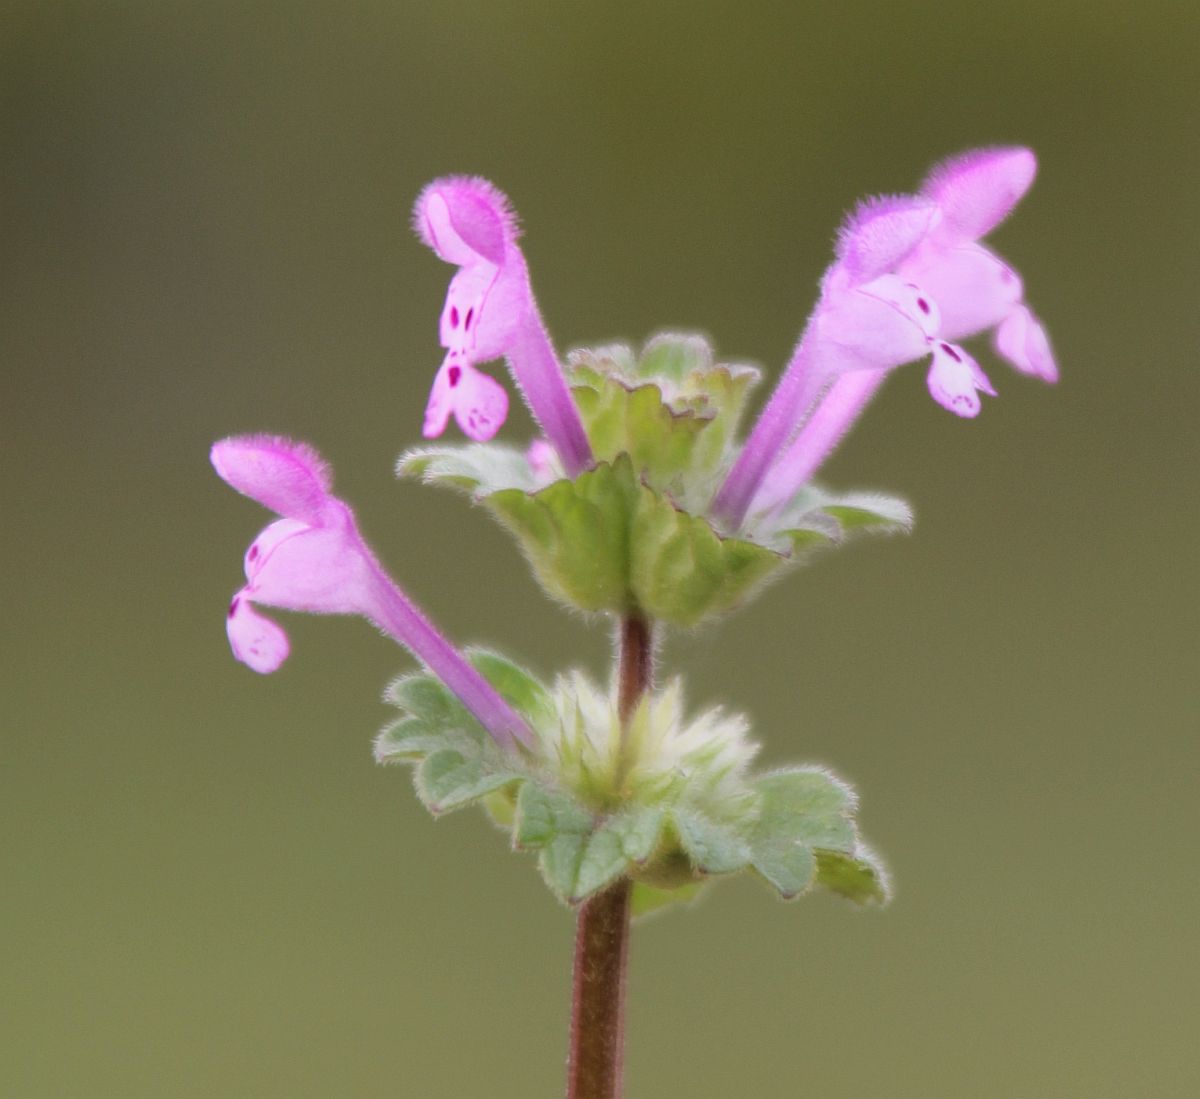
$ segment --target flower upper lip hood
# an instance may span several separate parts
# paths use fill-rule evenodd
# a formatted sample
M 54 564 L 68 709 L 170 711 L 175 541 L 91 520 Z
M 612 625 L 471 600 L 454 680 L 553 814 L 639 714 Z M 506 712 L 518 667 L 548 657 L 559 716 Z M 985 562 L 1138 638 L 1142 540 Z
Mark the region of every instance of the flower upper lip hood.
M 430 183 L 418 198 L 414 211 L 414 228 L 424 243 L 441 259 L 460 268 L 451 281 L 440 320 L 440 341 L 451 353 L 474 357 L 478 362 L 502 357 L 519 323 L 523 304 L 520 284 L 528 278 L 523 256 L 516 244 L 519 232 L 506 196 L 485 180 L 450 176 Z
M 518 243 L 517 222 L 506 197 L 490 183 L 478 178 L 453 176 L 435 180 L 422 191 L 414 207 L 414 228 L 423 242 L 445 261 L 460 268 L 451 280 L 439 325 L 440 341 L 448 352 L 436 378 L 426 414 L 425 436 L 440 436 L 452 411 L 466 435 L 480 442 L 491 438 L 505 420 L 508 400 L 498 382 L 475 370 L 476 364 L 503 357 L 542 431 L 572 476 L 591 465 L 591 451 L 576 408 L 534 299 L 525 260 Z

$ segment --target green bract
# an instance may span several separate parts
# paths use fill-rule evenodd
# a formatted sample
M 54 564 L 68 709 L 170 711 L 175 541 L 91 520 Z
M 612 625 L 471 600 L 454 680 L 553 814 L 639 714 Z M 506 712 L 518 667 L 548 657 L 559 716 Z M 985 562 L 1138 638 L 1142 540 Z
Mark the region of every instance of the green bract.
M 743 530 L 721 531 L 708 519 L 707 508 L 734 454 L 734 437 L 747 395 L 758 375 L 752 367 L 715 364 L 707 342 L 696 336 L 660 336 L 648 343 L 639 359 L 625 346 L 572 353 L 567 373 L 597 463 L 572 481 L 548 460 L 536 461 L 514 448 L 491 443 L 417 449 L 401 457 L 398 472 L 465 490 L 487 507 L 516 537 L 545 590 L 580 610 L 635 614 L 681 626 L 692 626 L 743 601 L 768 578 L 801 558 L 806 550 L 835 544 L 862 530 L 906 530 L 912 520 L 904 502 L 883 496 L 829 494 L 810 484 L 770 514 L 751 515 Z
M 880 865 L 859 841 L 853 820 L 854 798 L 848 787 L 821 768 L 798 768 L 753 775 L 749 766 L 758 747 L 747 739 L 744 719 L 714 710 L 686 719 L 678 681 L 646 697 L 623 731 L 613 698 L 576 672 L 547 687 L 512 663 L 490 652 L 472 652 L 471 661 L 527 720 L 537 736 L 537 749 L 514 754 L 501 751 L 477 722 L 437 680 L 424 674 L 400 678 L 388 690 L 388 699 L 404 713 L 375 740 L 378 760 L 414 764 L 416 791 L 432 813 L 442 813 L 481 801 L 518 849 L 536 851 L 543 877 L 558 897 L 575 905 L 624 874 L 635 880 L 635 912 L 643 913 L 673 902 L 690 900 L 711 876 L 750 870 L 788 899 L 817 884 L 860 903 L 885 901 L 888 888 Z
M 751 366 L 715 364 L 710 346 L 699 336 L 663 335 L 650 340 L 639 359 L 625 345 L 571 352 L 566 372 L 596 460 L 610 462 L 627 453 L 642 479 L 655 490 L 666 492 L 677 505 L 690 511 L 702 511 L 713 495 L 749 392 L 759 379 L 759 371 Z

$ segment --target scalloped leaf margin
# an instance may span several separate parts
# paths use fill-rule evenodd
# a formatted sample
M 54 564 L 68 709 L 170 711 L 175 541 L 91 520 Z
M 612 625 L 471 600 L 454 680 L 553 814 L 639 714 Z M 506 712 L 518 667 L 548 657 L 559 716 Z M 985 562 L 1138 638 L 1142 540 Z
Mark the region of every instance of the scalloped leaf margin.
M 536 852 L 541 875 L 556 896 L 575 906 L 624 874 L 635 880 L 634 912 L 644 914 L 693 899 L 709 877 L 750 870 L 787 900 L 819 885 L 858 904 L 885 903 L 889 894 L 887 875 L 878 859 L 859 840 L 853 819 L 855 800 L 849 787 L 822 769 L 808 767 L 773 772 L 754 778 L 752 810 L 737 820 L 718 820 L 687 801 L 673 805 L 626 805 L 613 812 L 598 813 L 558 789 L 544 767 L 526 753 L 504 753 L 440 682 L 425 673 L 396 679 L 385 695 L 403 714 L 376 737 L 374 754 L 380 763 L 406 763 L 414 766 L 414 786 L 422 802 L 435 816 L 482 802 L 498 825 L 510 832 L 515 849 Z M 471 661 L 535 726 L 549 719 L 552 705 L 546 687 L 522 668 L 490 651 L 472 651 Z

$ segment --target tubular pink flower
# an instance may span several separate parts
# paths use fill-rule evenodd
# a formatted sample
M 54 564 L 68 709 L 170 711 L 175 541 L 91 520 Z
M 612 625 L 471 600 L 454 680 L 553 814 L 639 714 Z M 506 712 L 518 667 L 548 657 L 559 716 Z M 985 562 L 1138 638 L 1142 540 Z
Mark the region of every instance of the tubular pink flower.
M 824 383 L 826 395 L 805 423 L 802 418 L 807 406 L 796 408 L 792 426 L 802 425 L 789 445 L 779 449 L 757 481 L 734 482 L 735 466 L 717 501 L 725 520 L 740 523 L 747 511 L 772 507 L 802 487 L 834 448 L 875 393 L 888 368 L 929 355 L 933 356 L 927 380 L 931 396 L 950 411 L 971 418 L 980 412 L 979 393 L 996 394 L 976 360 L 953 342 L 995 328 L 994 345 L 1018 369 L 1054 382 L 1058 373 L 1043 327 L 1024 304 L 1021 278 L 999 258 L 976 241 L 1001 222 L 1030 187 L 1037 169 L 1033 152 L 1022 148 L 978 149 L 945 162 L 932 172 L 918 197 L 936 211 L 924 231 L 908 250 L 892 249 L 895 261 L 881 277 L 879 265 L 858 266 L 852 261 L 879 237 L 870 206 L 850 220 L 842 235 L 838 261 L 826 276 L 822 297 L 801 345 L 809 393 Z M 888 298 L 897 316 L 872 316 L 866 297 Z M 854 286 L 854 276 L 861 270 L 878 277 L 870 285 Z M 922 330 L 923 345 L 914 338 L 916 328 Z
M 446 684 L 503 748 L 512 748 L 515 739 L 531 745 L 533 736 L 523 719 L 435 627 L 385 572 L 361 538 L 351 508 L 332 494 L 328 467 L 310 447 L 271 435 L 223 439 L 212 447 L 211 460 L 219 476 L 228 484 L 281 516 L 264 529 L 245 554 L 246 585 L 234 595 L 227 614 L 227 631 L 234 656 L 260 674 L 274 673 L 289 655 L 288 637 L 277 624 L 256 612 L 255 604 L 316 613 L 362 615 L 410 651 Z
M 927 296 L 891 273 L 929 231 L 938 213 L 934 204 L 926 199 L 905 196 L 876 199 L 861 205 L 847 221 L 839 235 L 836 260 L 823 277 L 821 295 L 785 371 L 713 502 L 713 513 L 732 528 L 739 527 L 771 467 L 820 395 L 839 375 L 851 370 L 879 370 L 927 354 L 927 342 L 936 330 L 936 306 Z
M 592 457 L 587 437 L 533 296 L 524 257 L 517 243 L 518 227 L 506 197 L 485 179 L 446 176 L 431 183 L 422 192 L 414 207 L 414 227 L 419 236 L 441 259 L 460 268 L 451 280 L 440 322 L 440 341 L 448 352 L 435 381 L 426 413 L 424 435 L 431 438 L 441 434 L 452 411 L 465 434 L 479 442 L 491 439 L 507 415 L 507 399 L 496 381 L 474 370 L 476 364 L 504 357 L 531 411 L 572 477 L 591 465 Z

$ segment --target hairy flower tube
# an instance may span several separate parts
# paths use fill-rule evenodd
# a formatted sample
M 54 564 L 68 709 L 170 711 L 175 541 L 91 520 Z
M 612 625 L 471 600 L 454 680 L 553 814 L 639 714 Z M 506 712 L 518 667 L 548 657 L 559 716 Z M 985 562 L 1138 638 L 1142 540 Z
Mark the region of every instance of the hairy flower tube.
M 417 657 L 446 684 L 502 747 L 531 739 L 527 724 L 483 676 L 445 639 L 383 569 L 360 536 L 351 508 L 333 494 L 329 469 L 314 449 L 271 435 L 227 438 L 212 446 L 211 461 L 218 474 L 234 488 L 281 516 L 262 531 L 245 553 L 246 585 L 234 595 L 227 612 L 227 633 L 235 656 L 254 670 L 264 674 L 276 671 L 289 654 L 288 638 L 280 627 L 254 610 L 254 604 L 325 614 L 356 614 L 367 618 Z

